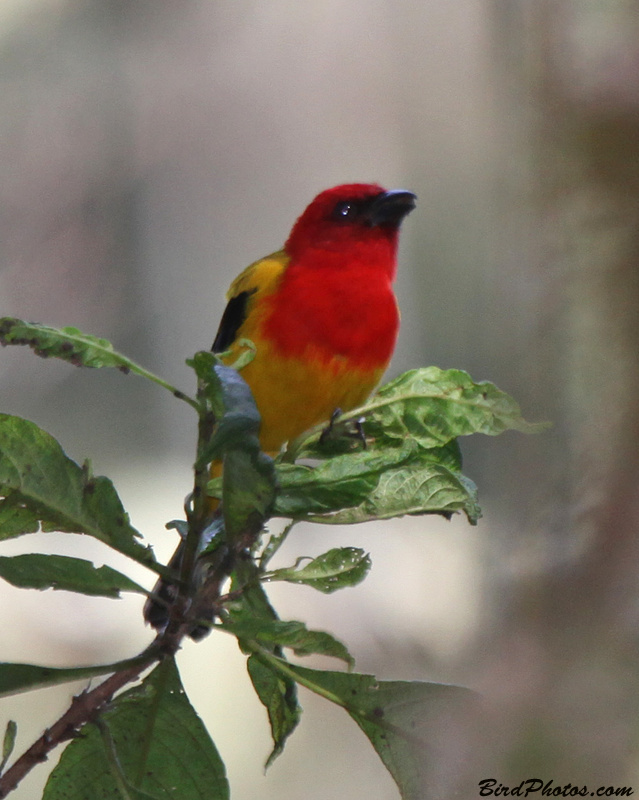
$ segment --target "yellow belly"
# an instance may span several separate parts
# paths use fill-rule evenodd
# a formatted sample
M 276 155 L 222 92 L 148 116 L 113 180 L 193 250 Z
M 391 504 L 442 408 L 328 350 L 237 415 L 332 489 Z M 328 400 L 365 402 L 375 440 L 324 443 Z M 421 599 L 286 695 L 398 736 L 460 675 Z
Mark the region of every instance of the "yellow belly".
M 263 449 L 268 452 L 278 452 L 284 443 L 293 439 L 315 425 L 329 420 L 336 408 L 346 411 L 356 407 L 365 401 L 379 382 L 384 369 L 362 371 L 351 368 L 344 359 L 334 358 L 330 362 L 313 356 L 309 351 L 305 359 L 290 359 L 275 355 L 263 341 L 254 359 L 240 373 L 249 385 L 262 418 L 260 441 Z

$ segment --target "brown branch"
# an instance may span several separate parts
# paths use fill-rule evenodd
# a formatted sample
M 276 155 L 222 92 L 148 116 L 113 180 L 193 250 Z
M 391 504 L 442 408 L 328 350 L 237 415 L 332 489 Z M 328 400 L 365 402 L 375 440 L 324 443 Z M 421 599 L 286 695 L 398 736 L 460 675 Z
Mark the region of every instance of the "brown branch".
M 220 595 L 220 590 L 232 564 L 226 557 L 211 572 L 194 601 L 185 610 L 182 595 L 178 594 L 171 616 L 171 623 L 163 633 L 159 634 L 136 663 L 113 674 L 93 690 L 83 692 L 74 697 L 68 710 L 28 748 L 0 778 L 0 798 L 6 797 L 35 766 L 47 760 L 49 753 L 59 745 L 75 737 L 85 724 L 94 720 L 117 691 L 138 678 L 141 672 L 166 655 L 173 655 L 179 648 L 182 640 L 188 635 L 192 636 L 202 613 L 208 616 Z
M 50 752 L 60 744 L 75 737 L 82 726 L 93 719 L 112 698 L 116 691 L 139 677 L 140 673 L 159 658 L 156 648 L 149 648 L 147 658 L 134 665 L 113 674 L 93 690 L 83 692 L 73 698 L 71 705 L 64 715 L 50 728 L 45 731 L 15 762 L 0 778 L 0 798 L 5 798 L 36 765 L 47 760 Z

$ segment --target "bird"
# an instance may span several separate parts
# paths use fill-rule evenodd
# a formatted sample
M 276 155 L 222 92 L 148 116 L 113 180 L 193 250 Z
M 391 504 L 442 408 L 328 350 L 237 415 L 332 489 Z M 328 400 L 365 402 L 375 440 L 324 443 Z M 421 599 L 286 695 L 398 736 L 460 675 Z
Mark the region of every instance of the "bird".
M 227 295 L 227 303 L 212 349 L 227 363 L 233 363 L 243 348 L 242 340 L 250 340 L 256 347 L 254 358 L 240 371 L 251 390 L 261 417 L 260 445 L 266 453 L 277 453 L 282 446 L 313 426 L 329 420 L 336 411 L 346 412 L 364 403 L 378 384 L 391 359 L 399 328 L 399 311 L 392 285 L 396 271 L 399 229 L 404 218 L 415 208 L 416 196 L 407 190 L 387 190 L 376 184 L 356 183 L 337 186 L 319 193 L 296 221 L 283 248 L 251 264 L 233 281 Z
M 317 195 L 295 222 L 282 248 L 252 263 L 232 282 L 212 349 L 227 366 L 236 362 L 248 339 L 254 346 L 254 356 L 239 372 L 249 387 L 261 417 L 260 446 L 264 452 L 275 456 L 285 444 L 308 430 L 364 403 L 377 386 L 391 359 L 399 328 L 399 310 L 393 287 L 396 272 L 399 232 L 402 221 L 416 207 L 416 194 L 403 189 L 388 190 L 375 183 L 348 183 L 328 189 Z M 176 594 L 175 584 L 160 579 L 145 606 L 145 620 L 160 631 L 169 619 L 168 608 Z M 197 640 L 208 633 L 206 625 L 198 625 L 188 635 Z M 179 569 L 183 548 L 181 543 L 168 566 Z M 223 464 L 215 460 L 210 467 L 211 478 L 220 476 Z M 219 502 L 211 497 L 208 510 L 214 515 Z

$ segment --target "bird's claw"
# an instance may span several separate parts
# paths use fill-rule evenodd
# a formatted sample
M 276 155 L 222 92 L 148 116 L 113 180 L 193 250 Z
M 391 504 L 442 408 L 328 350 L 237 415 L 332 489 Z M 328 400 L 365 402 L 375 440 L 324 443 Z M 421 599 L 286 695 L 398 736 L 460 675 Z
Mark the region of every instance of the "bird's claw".
M 332 413 L 328 424 L 320 434 L 319 442 L 322 446 L 335 432 L 336 425 L 342 413 L 341 408 L 336 408 Z M 343 435 L 350 436 L 359 440 L 363 448 L 366 449 L 367 445 L 365 433 L 363 426 L 366 418 L 360 417 L 354 423 L 354 431 L 347 430 L 339 431 Z
M 330 418 L 329 423 L 324 429 L 321 434 L 319 440 L 320 444 L 324 444 L 334 431 L 335 424 L 338 419 L 341 415 L 343 411 L 339 408 L 336 408 L 332 413 Z

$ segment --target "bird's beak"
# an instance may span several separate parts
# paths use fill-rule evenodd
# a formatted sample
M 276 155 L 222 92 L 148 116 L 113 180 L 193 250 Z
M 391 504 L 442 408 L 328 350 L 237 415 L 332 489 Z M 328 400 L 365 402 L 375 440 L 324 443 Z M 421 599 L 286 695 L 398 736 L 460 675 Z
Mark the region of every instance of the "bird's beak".
M 372 200 L 365 216 L 370 226 L 388 225 L 398 227 L 402 221 L 416 206 L 416 195 L 409 191 L 403 190 L 388 190 Z

